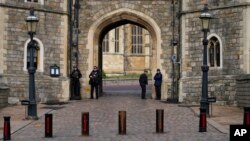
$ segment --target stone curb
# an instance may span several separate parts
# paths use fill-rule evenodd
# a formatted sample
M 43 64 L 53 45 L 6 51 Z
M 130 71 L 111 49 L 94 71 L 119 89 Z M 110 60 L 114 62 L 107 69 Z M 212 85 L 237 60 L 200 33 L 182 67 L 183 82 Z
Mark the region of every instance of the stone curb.
M 226 129 L 220 124 L 212 119 L 208 118 L 207 119 L 208 124 L 209 124 L 214 127 L 214 128 L 220 132 L 225 134 L 229 134 L 229 131 Z M 192 106 L 187 107 L 195 114 L 195 116 L 199 117 L 199 113 L 195 111 L 195 110 L 191 108 Z

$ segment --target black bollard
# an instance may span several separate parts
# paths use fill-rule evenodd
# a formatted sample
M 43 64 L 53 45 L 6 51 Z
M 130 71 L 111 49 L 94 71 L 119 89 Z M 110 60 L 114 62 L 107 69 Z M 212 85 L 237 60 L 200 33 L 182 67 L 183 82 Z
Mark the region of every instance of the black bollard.
M 53 115 L 51 114 L 45 114 L 45 137 L 52 137 L 53 135 Z
M 119 121 L 118 120 L 119 124 L 118 122 L 119 128 L 118 126 L 119 130 L 119 134 L 125 135 L 126 133 L 126 111 L 119 111 L 118 117 Z
M 250 126 L 250 107 L 244 107 L 244 119 L 243 124 L 249 126 Z
M 82 135 L 85 136 L 89 136 L 89 112 L 83 112 L 82 115 Z
M 206 113 L 206 109 L 201 109 L 200 107 L 200 115 L 199 128 L 199 132 L 206 132 L 207 130 L 207 126 Z
M 156 109 L 156 133 L 163 133 L 164 131 L 164 110 L 162 109 Z
M 10 121 L 10 117 L 9 116 L 5 116 L 4 119 L 4 126 L 3 139 L 6 140 L 11 140 L 11 132 Z

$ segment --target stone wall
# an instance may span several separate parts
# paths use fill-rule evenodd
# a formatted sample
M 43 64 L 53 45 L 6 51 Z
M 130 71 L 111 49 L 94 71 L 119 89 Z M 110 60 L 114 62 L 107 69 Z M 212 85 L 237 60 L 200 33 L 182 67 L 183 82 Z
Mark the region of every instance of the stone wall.
M 8 87 L 0 85 L 0 108 L 6 107 L 8 104 L 9 89 Z
M 127 20 L 137 24 L 146 28 L 150 33 L 152 37 L 152 45 L 153 43 L 152 55 L 151 68 L 149 69 L 156 71 L 156 68 L 160 68 L 163 72 L 164 82 L 163 90 L 165 91 L 170 84 L 171 66 L 171 62 L 170 58 L 172 54 L 172 49 L 171 45 L 172 33 L 171 23 L 172 15 L 172 7 L 171 0 L 159 0 L 155 1 L 135 0 L 122 0 L 124 1 L 116 0 L 109 1 L 91 0 L 84 0 L 80 2 L 81 6 L 80 15 L 80 27 L 81 33 L 79 36 L 79 48 L 80 56 L 79 61 L 80 62 L 79 66 L 81 71 L 82 69 L 83 77 L 82 82 L 84 83 L 83 87 L 88 87 L 88 74 L 91 70 L 94 65 L 98 65 L 98 45 L 99 35 L 102 31 L 109 30 L 117 25 Z M 167 98 L 167 94 L 162 97 Z M 110 19 L 106 18 L 109 17 Z
M 240 3 L 229 1 L 209 1 L 208 4 L 210 11 L 209 12 L 216 18 L 212 20 L 210 26 L 210 31 L 207 36 L 217 36 L 221 40 L 222 50 L 222 65 L 218 68 L 214 68 L 210 67 L 208 72 L 209 80 L 209 95 L 217 97 L 218 102 L 231 105 L 236 105 L 236 99 L 235 101 L 236 91 L 236 83 L 235 76 L 246 73 L 247 66 L 246 65 L 246 60 L 247 56 L 245 55 L 246 49 L 243 45 L 245 38 L 244 29 L 244 12 L 247 6 L 243 5 L 236 5 Z M 203 58 L 203 47 L 202 43 L 203 37 L 203 33 L 201 30 L 201 22 L 199 18 L 201 11 L 199 10 L 203 8 L 204 1 L 189 0 L 189 1 L 184 2 L 182 20 L 182 55 L 181 74 L 182 78 L 181 83 L 182 87 L 180 93 L 183 100 L 192 101 L 198 103 L 201 95 L 201 81 L 202 73 L 201 69 Z
M 28 99 L 28 89 L 29 83 L 28 78 L 28 73 L 24 66 L 24 53 L 25 43 L 29 40 L 29 36 L 27 33 L 25 18 L 29 15 L 29 8 L 34 6 L 35 14 L 39 19 L 39 22 L 37 27 L 37 31 L 35 37 L 40 40 L 44 48 L 43 60 L 44 62 L 44 68 L 37 71 L 35 75 L 37 100 L 42 102 L 60 100 L 67 100 L 69 92 L 66 97 L 64 92 L 68 92 L 67 87 L 63 87 L 64 83 L 68 83 L 67 72 L 67 37 L 68 39 L 67 30 L 67 1 L 61 1 L 55 0 L 45 1 L 44 5 L 33 3 L 26 3 L 22 0 L 23 1 L 12 0 L 8 0 L 4 5 L 3 2 L 1 8 L 5 10 L 5 16 L 4 22 L 6 26 L 5 27 L 3 33 L 6 44 L 2 47 L 6 51 L 5 60 L 6 68 L 3 73 L 7 80 L 7 84 L 9 85 L 10 89 L 10 98 L 17 101 L 21 99 Z M 60 78 L 51 78 L 49 69 L 52 64 L 57 64 L 60 68 L 61 74 Z
M 249 94 L 250 90 L 250 75 L 241 75 L 237 77 L 236 86 L 236 100 L 239 107 L 249 107 L 250 105 L 250 92 Z
M 0 108 L 6 107 L 8 104 L 9 89 L 9 88 L 6 83 L 6 79 L 1 75 L 0 76 Z

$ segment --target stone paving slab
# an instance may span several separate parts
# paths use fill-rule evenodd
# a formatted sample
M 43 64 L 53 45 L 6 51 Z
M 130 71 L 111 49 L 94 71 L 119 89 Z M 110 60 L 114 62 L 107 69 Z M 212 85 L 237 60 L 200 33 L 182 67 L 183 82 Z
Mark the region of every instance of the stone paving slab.
M 12 105 L 14 106 L 9 106 L 5 108 L 1 109 L 0 110 L 0 116 L 1 114 L 0 123 L 0 139 L 4 138 L 3 137 L 3 134 L 4 116 L 9 116 L 11 117 L 10 121 L 11 131 L 12 134 L 23 128 L 24 128 L 33 122 L 36 122 L 32 120 L 27 120 L 25 114 L 27 112 L 25 108 L 27 107 L 20 105 Z M 45 108 L 48 106 L 42 104 L 38 104 L 37 107 L 37 112 L 38 110 L 37 116 L 41 118 L 45 114 L 53 110 L 49 108 Z
M 12 135 L 12 140 L 17 141 L 38 141 L 42 140 L 69 141 L 78 141 L 82 140 L 93 141 L 184 141 L 229 141 L 229 135 L 221 133 L 212 126 L 208 125 L 208 132 L 202 133 L 198 132 L 199 120 L 190 108 L 180 107 L 175 104 L 167 104 L 151 99 L 141 100 L 138 95 L 114 95 L 110 96 L 104 96 L 97 100 L 86 99 L 79 101 L 72 101 L 61 109 L 50 111 L 53 115 L 53 138 L 44 138 L 44 115 L 38 120 L 19 130 Z M 118 110 L 127 110 L 127 135 L 118 135 Z M 81 112 L 90 112 L 90 137 L 81 136 Z M 161 134 L 155 133 L 155 123 L 156 125 L 155 117 L 156 119 L 155 113 L 156 109 L 164 109 L 164 127 L 165 133 Z
M 210 107 L 210 114 L 211 116 L 207 118 L 208 123 L 210 124 L 220 131 L 220 132 L 229 134 L 229 129 L 230 125 L 235 124 L 243 124 L 243 119 L 244 111 L 242 108 L 231 106 L 225 106 L 213 104 L 212 107 L 212 112 L 211 109 L 211 104 Z M 191 107 L 191 108 L 196 115 L 197 116 L 199 116 L 199 107 L 195 106 L 197 107 Z

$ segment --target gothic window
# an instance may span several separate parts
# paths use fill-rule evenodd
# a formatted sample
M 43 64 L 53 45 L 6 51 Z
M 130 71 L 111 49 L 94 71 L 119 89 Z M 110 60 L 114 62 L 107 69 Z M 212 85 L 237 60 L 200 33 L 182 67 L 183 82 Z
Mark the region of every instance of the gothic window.
M 134 25 L 132 28 L 132 54 L 142 54 L 142 27 L 141 27 Z
M 43 72 L 43 69 L 44 51 L 42 42 L 38 39 L 36 37 L 34 40 L 36 48 L 34 51 L 34 55 L 33 53 L 34 59 L 34 67 L 38 70 L 36 71 Z M 24 70 L 26 71 L 30 66 L 30 56 L 31 52 L 28 46 L 28 44 L 30 41 L 31 40 L 27 40 L 25 44 L 24 55 Z
M 39 56 L 39 46 L 37 42 L 35 40 L 35 44 L 36 48 L 33 55 L 34 59 L 34 66 L 37 70 L 37 67 L 39 63 L 39 58 L 38 60 Z M 27 70 L 30 66 L 30 56 L 31 52 L 29 48 L 27 50 Z
M 119 28 L 116 28 L 115 31 L 115 52 L 118 53 L 119 51 Z
M 213 38 L 210 38 L 208 46 L 208 54 L 209 60 L 208 58 L 208 63 L 210 66 L 211 67 L 221 67 L 221 46 L 219 40 L 215 37 L 211 37 Z
M 109 52 L 109 34 L 106 34 L 102 42 L 102 46 L 103 52 Z

